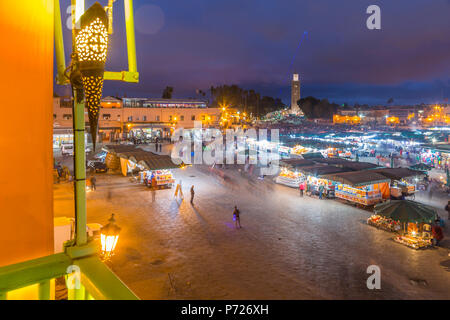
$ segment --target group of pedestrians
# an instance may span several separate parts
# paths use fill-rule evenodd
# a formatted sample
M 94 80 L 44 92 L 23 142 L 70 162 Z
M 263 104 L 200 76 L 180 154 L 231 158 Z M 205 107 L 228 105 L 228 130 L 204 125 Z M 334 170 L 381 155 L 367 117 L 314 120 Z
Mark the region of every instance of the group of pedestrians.
M 308 190 L 308 186 L 306 182 L 306 181 L 299 183 L 300 198 L 301 197 L 303 197 L 305 192 L 309 191 Z M 324 194 L 325 188 L 323 184 L 320 184 L 318 188 L 319 199 L 322 200 Z
M 176 187 L 174 197 L 176 198 L 179 196 L 183 201 L 184 197 L 182 190 L 182 180 L 179 180 L 179 181 Z M 195 194 L 194 185 L 192 185 L 190 189 L 191 199 L 190 198 L 190 203 L 193 205 L 194 198 Z
M 233 215 L 233 220 L 235 224 L 236 229 L 241 228 L 240 219 L 240 212 L 236 205 L 234 208 Z M 182 180 L 179 180 L 179 181 L 176 186 L 174 196 L 176 198 L 180 197 L 183 201 L 184 197 L 182 190 Z M 190 189 L 190 192 L 191 196 L 190 201 L 191 205 L 194 205 L 193 201 L 194 201 L 195 194 L 194 185 L 192 185 Z

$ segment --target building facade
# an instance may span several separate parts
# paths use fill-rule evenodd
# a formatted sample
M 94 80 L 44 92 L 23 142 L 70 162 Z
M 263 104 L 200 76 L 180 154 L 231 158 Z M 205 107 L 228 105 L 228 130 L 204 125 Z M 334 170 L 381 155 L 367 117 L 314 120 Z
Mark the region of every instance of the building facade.
M 112 141 L 124 139 L 134 136 L 143 134 L 147 136 L 169 137 L 174 129 L 181 128 L 189 129 L 194 128 L 194 121 L 201 121 L 204 127 L 213 127 L 218 126 L 221 115 L 221 109 L 217 108 L 208 108 L 205 101 L 173 99 L 168 99 L 126 98 L 106 97 L 102 99 L 99 117 L 99 141 Z M 62 143 L 72 143 L 72 110 L 70 98 L 64 98 L 58 97 L 53 100 L 54 148 L 58 147 Z M 86 126 L 88 126 L 88 116 L 86 112 L 85 116 Z M 87 141 L 90 141 L 87 134 Z

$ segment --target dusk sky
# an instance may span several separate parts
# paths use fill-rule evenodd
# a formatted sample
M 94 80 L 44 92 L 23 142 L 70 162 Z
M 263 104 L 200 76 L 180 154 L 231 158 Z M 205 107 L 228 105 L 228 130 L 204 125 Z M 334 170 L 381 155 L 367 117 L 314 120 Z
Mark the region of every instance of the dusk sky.
M 391 96 L 396 104 L 434 103 L 450 97 L 450 0 L 405 0 L 385 1 L 347 0 L 343 1 L 329 0 L 225 0 L 179 0 L 153 1 L 135 0 L 136 43 L 140 84 L 131 84 L 109 81 L 105 82 L 104 95 L 147 97 L 160 97 L 165 86 L 174 86 L 174 98 L 195 97 L 195 89 L 207 90 L 211 85 L 236 84 L 246 89 L 254 89 L 265 95 L 282 98 L 285 103 L 289 103 L 291 73 L 300 73 L 302 97 L 313 96 L 339 103 L 384 104 Z M 127 69 L 125 32 L 123 13 L 123 1 L 117 0 L 114 9 L 114 34 L 111 38 L 107 67 L 108 71 L 118 71 Z M 366 25 L 366 7 L 375 3 L 381 7 L 381 30 L 367 30 Z M 65 10 L 71 1 L 61 0 L 67 65 L 69 61 L 70 31 L 65 26 L 68 15 Z M 94 1 L 86 1 L 88 7 Z M 108 1 L 99 1 L 103 6 Z

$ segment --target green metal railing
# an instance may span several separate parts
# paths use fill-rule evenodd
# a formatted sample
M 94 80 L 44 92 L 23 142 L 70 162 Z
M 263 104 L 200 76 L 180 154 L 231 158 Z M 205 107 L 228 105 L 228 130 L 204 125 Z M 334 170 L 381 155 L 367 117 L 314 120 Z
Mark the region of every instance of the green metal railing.
M 89 245 L 78 247 L 67 247 L 65 252 L 35 259 L 3 267 L 0 267 L 0 300 L 4 300 L 8 299 L 8 292 L 33 285 L 38 283 L 38 300 L 49 300 L 51 296 L 51 292 L 50 280 L 68 275 L 71 266 L 77 266 L 80 271 L 80 286 L 68 289 L 68 300 L 138 300 L 138 297 L 97 257 L 95 245 L 89 243 Z

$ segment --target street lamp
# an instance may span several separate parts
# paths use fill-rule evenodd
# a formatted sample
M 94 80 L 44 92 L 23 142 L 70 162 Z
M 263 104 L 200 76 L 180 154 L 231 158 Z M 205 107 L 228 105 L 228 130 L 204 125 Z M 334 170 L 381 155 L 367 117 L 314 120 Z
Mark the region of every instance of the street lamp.
M 100 232 L 101 234 L 101 253 L 104 260 L 108 260 L 114 254 L 114 250 L 117 244 L 121 228 L 116 225 L 115 222 L 114 214 L 112 214 L 108 224 L 101 228 Z
M 81 27 L 76 31 L 75 42 L 75 51 L 77 58 L 79 70 L 81 74 L 86 106 L 88 111 L 90 128 L 92 138 L 95 152 L 99 112 L 103 86 L 105 63 L 107 55 L 108 39 L 108 18 L 106 12 L 100 4 L 96 1 L 81 17 L 77 24 Z

